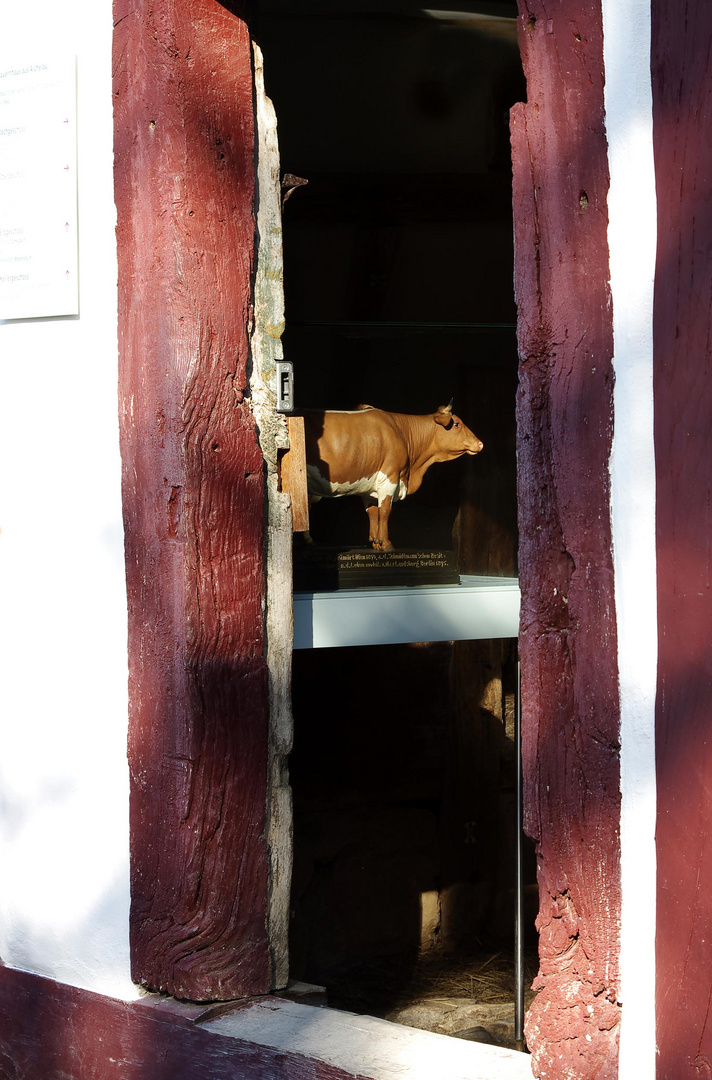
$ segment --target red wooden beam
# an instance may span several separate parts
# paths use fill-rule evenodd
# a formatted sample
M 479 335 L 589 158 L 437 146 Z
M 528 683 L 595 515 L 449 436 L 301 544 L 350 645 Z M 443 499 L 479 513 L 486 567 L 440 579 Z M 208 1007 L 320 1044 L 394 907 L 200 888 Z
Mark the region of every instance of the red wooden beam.
M 27 973 L 0 967 L 0 1076 L 14 1080 L 152 1080 L 304 1080 L 367 1080 L 352 1072 L 306 1056 L 212 1033 L 200 1025 L 211 1017 L 211 1011 L 152 998 L 127 1003 Z
M 268 991 L 270 982 L 266 926 L 268 862 L 265 838 L 268 704 L 263 632 L 265 587 L 263 462 L 248 401 L 248 329 L 254 237 L 254 118 L 250 40 L 245 24 L 213 0 L 116 0 L 114 53 L 115 181 L 118 221 L 121 438 L 129 616 L 131 821 L 131 942 L 133 978 L 148 987 L 193 1000 L 221 999 Z
M 658 243 L 654 312 L 654 359 L 659 648 L 656 741 L 658 788 L 657 848 L 658 870 L 656 955 L 658 1078 L 674 1080 L 684 1076 L 712 1077 L 712 1031 L 709 1020 L 712 991 L 712 871 L 709 842 L 712 813 L 712 684 L 710 547 L 712 535 L 712 346 L 710 342 L 710 302 L 712 295 L 712 203 L 709 196 L 712 171 L 712 9 L 706 0 L 688 0 L 683 6 L 668 0 L 654 0 L 652 7 L 652 60 L 654 141 L 658 206 Z
M 527 832 L 537 841 L 540 893 L 540 971 L 534 986 L 540 991 L 528 1014 L 526 1032 L 537 1076 L 557 1080 L 563 1076 L 600 1080 L 617 1077 L 620 886 L 619 720 L 616 634 L 609 515 L 609 459 L 612 431 L 612 324 L 608 283 L 607 208 L 608 173 L 603 104 L 603 66 L 600 4 L 581 0 L 520 0 L 520 41 L 527 84 L 527 103 L 512 110 L 516 293 L 519 315 L 520 389 L 518 399 L 519 502 L 524 786 Z

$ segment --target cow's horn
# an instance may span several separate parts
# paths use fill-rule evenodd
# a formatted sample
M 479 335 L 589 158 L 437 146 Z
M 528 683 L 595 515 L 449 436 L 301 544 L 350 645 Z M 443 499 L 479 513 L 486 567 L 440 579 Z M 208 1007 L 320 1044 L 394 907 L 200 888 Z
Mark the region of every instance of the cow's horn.
M 454 400 L 454 398 L 451 398 L 449 403 L 446 407 L 446 411 L 451 412 L 452 412 L 452 408 Z
M 452 408 L 453 400 L 451 399 L 450 403 L 446 406 L 439 406 L 434 416 L 435 422 L 446 429 L 449 429 L 453 423 L 452 416 Z

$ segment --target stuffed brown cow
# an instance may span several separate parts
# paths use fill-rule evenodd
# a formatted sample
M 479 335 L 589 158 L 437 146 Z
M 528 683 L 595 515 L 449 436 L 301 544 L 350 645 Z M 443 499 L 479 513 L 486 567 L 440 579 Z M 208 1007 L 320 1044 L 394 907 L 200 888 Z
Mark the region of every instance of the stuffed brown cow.
M 312 411 L 304 414 L 308 489 L 311 500 L 359 494 L 366 508 L 369 520 L 369 539 L 375 549 L 385 551 L 393 549 L 388 534 L 388 521 L 392 504 L 417 491 L 428 468 L 434 463 L 458 459 L 464 454 L 475 455 L 483 449 L 483 444 L 452 410 L 452 402 L 427 415 L 409 415 L 387 412 L 364 404 L 354 411 Z

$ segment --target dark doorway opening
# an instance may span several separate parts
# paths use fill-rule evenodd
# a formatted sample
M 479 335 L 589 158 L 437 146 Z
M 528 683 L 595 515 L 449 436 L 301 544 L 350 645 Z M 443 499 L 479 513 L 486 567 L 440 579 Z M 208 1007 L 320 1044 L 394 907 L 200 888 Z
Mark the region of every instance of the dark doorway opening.
M 516 35 L 516 3 L 503 0 L 422 6 L 413 3 L 260 1 L 254 34 L 265 55 L 266 91 L 275 103 L 283 172 L 308 180 L 291 195 L 284 208 L 285 357 L 294 362 L 297 408 L 352 409 L 362 402 L 399 412 L 427 413 L 455 398 L 455 409 L 486 445 L 481 456 L 430 469 L 421 491 L 395 508 L 390 523 L 394 545 L 451 548 L 463 575 L 516 576 L 516 480 L 514 400 L 517 382 L 508 111 L 525 93 Z M 290 968 L 292 977 L 326 985 L 331 1004 L 444 1030 L 442 1017 L 415 1022 L 409 1004 L 436 988 L 444 998 L 510 1000 L 514 869 L 514 641 L 438 642 L 295 652 L 292 690 L 296 737 L 290 768 L 295 810 Z M 366 519 L 358 499 L 323 500 L 312 512 L 311 531 L 317 544 L 366 544 Z

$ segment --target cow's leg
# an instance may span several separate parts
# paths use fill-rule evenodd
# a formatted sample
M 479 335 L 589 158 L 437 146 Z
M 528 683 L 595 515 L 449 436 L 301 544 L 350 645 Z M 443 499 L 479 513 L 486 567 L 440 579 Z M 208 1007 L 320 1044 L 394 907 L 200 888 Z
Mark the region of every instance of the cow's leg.
M 377 550 L 393 550 L 388 534 L 388 522 L 393 498 L 389 495 L 384 497 L 379 505 L 371 496 L 362 496 L 362 500 L 369 518 L 369 540 L 373 548 Z
M 393 546 L 390 541 L 388 533 L 388 521 L 390 514 L 392 503 L 392 498 L 390 495 L 385 497 L 378 507 L 378 543 L 374 545 L 380 550 L 392 550 Z
M 362 496 L 362 500 L 368 516 L 369 524 L 369 541 L 374 548 L 378 548 L 379 520 L 379 509 L 376 502 L 373 498 L 366 496 Z

